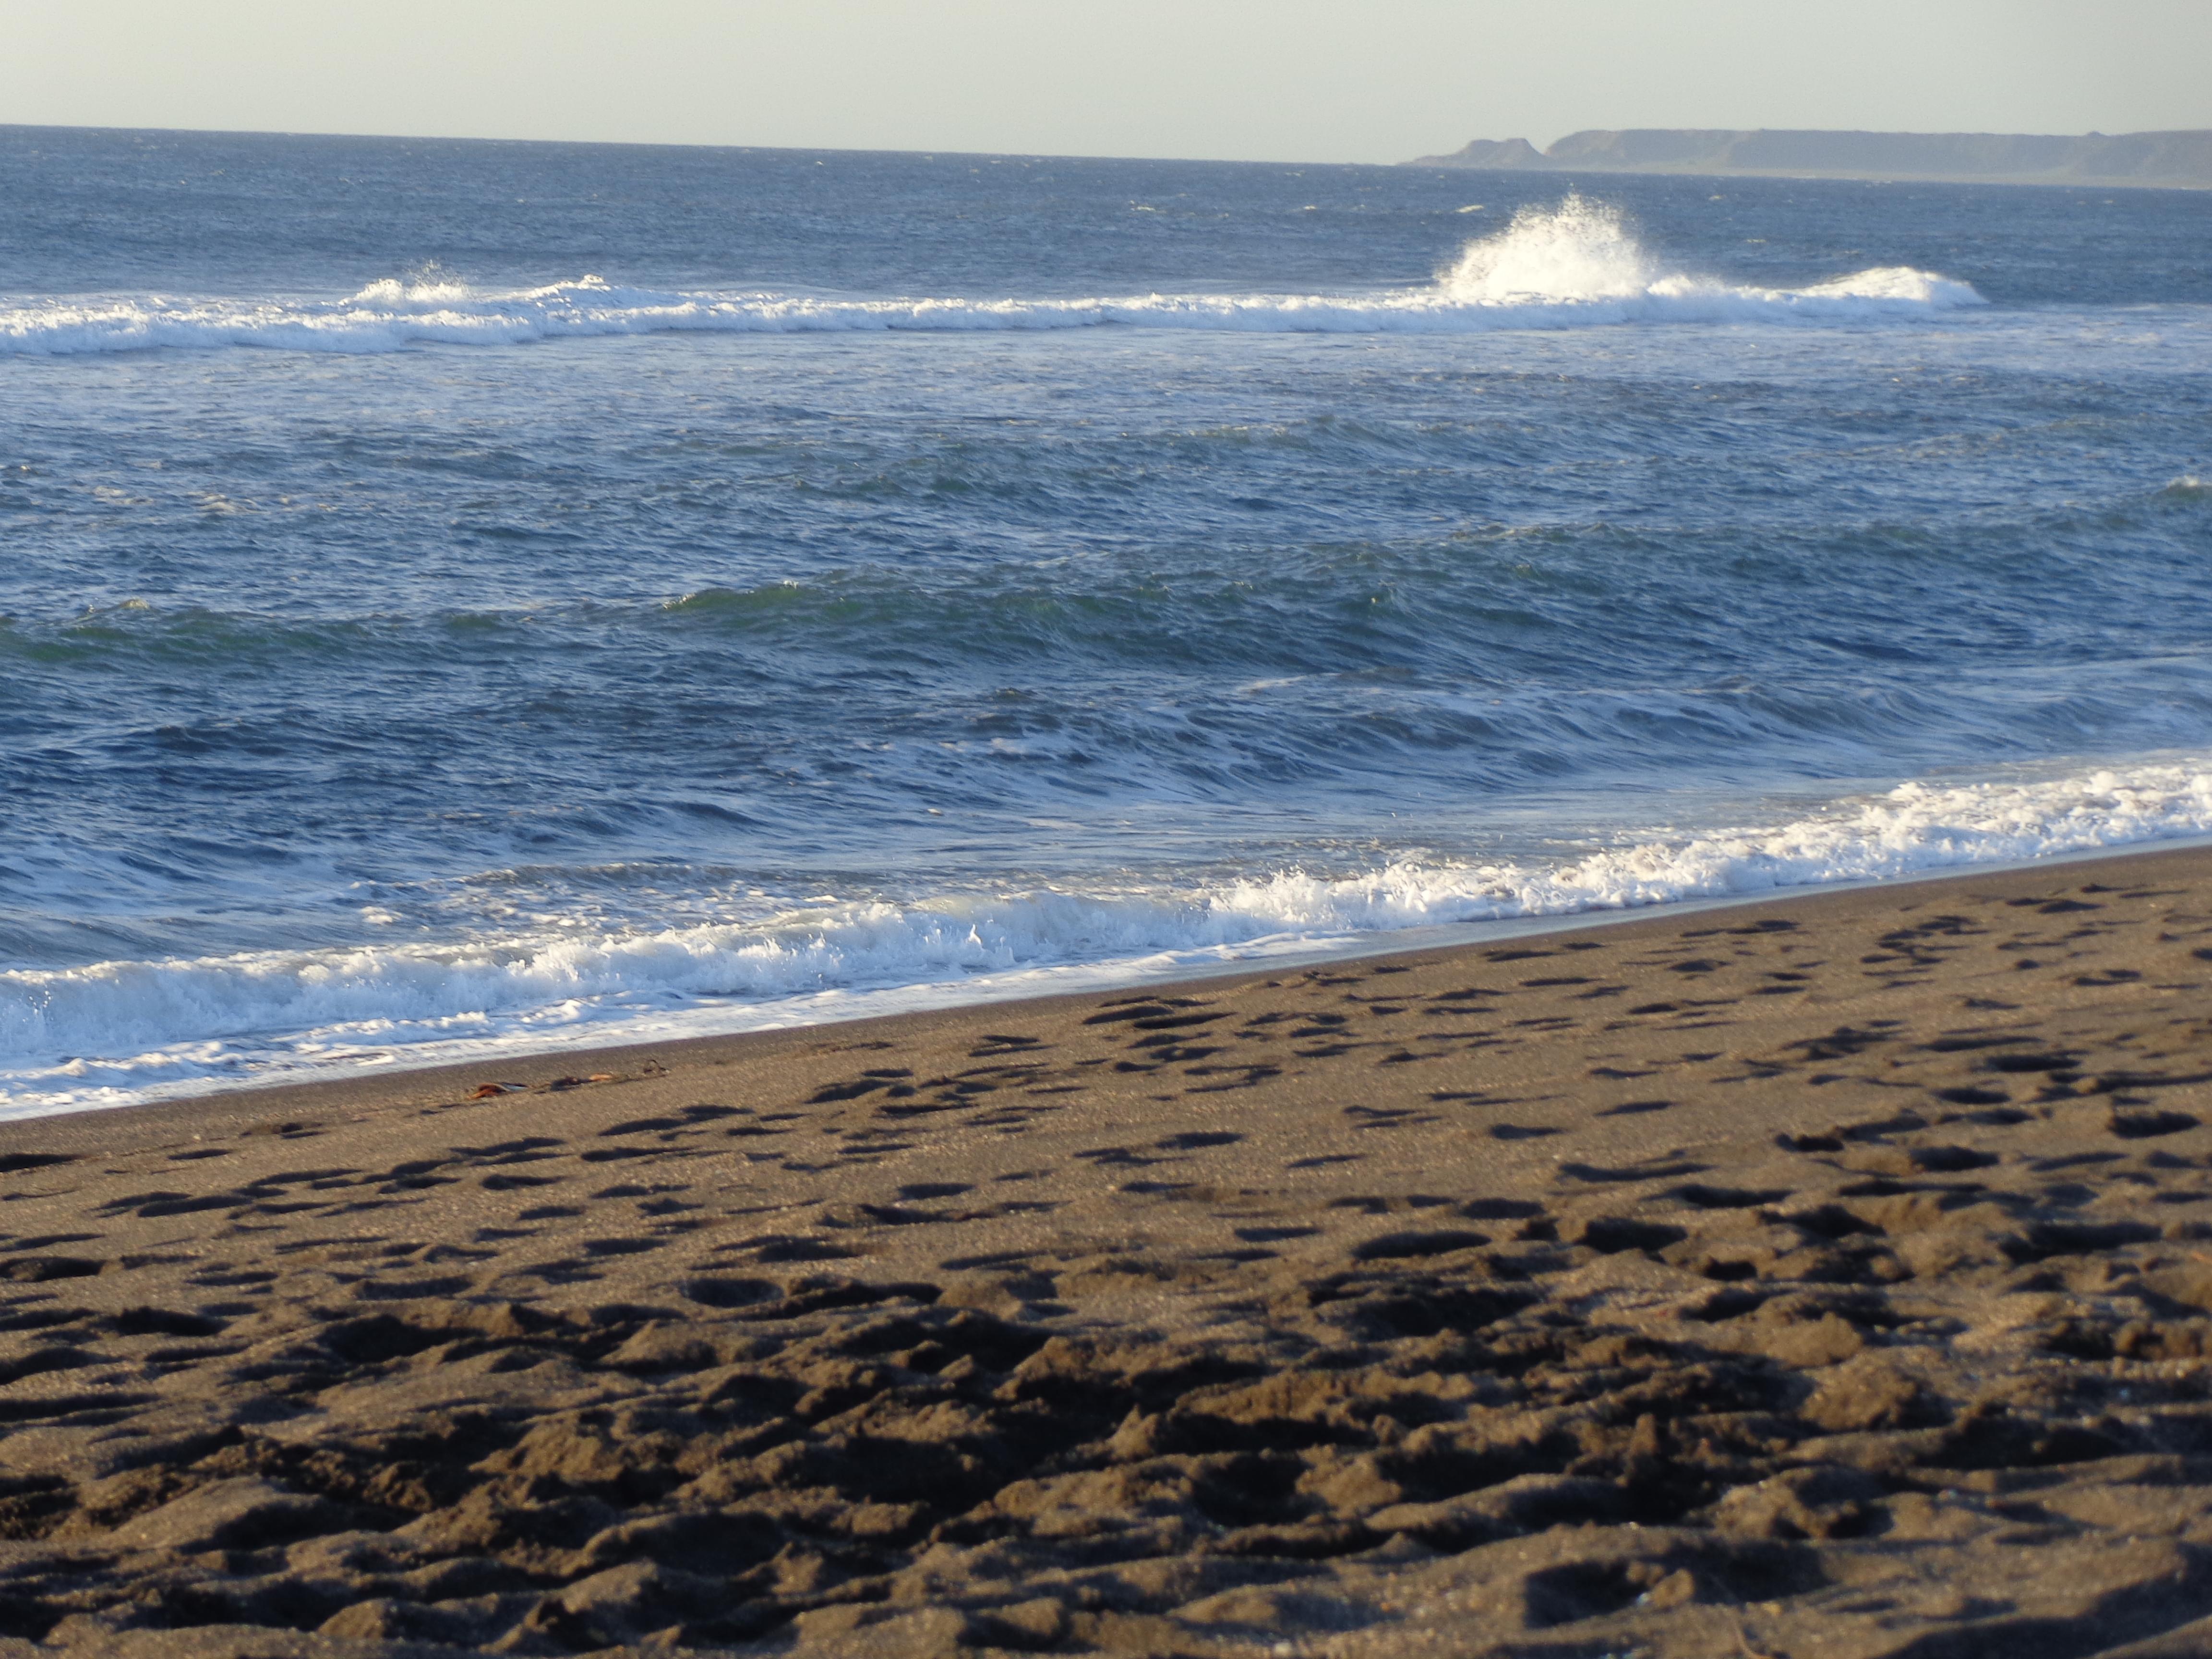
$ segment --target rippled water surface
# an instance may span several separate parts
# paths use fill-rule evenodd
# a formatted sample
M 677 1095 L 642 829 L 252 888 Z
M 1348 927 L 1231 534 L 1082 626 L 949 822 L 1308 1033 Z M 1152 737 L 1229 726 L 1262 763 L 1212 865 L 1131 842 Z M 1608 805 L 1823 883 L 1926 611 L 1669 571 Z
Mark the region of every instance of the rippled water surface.
M 1150 972 L 1412 927 L 1662 901 L 2211 831 L 2212 195 L 1593 176 L 1578 181 L 1428 171 L 87 133 L 0 128 L 0 1112 L 61 1109 L 328 1068 L 753 1024 Z

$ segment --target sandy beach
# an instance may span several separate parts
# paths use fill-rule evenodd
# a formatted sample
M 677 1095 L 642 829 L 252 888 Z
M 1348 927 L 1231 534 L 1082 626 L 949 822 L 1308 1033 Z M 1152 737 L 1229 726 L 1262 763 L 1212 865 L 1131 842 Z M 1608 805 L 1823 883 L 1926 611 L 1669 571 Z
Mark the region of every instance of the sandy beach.
M 635 1653 L 1701 1656 L 2176 1655 L 2212 1652 L 2212 850 L 2191 849 L 1669 914 L 1501 944 L 810 1030 L 424 1072 L 0 1126 L 0 1656 L 240 1656 Z

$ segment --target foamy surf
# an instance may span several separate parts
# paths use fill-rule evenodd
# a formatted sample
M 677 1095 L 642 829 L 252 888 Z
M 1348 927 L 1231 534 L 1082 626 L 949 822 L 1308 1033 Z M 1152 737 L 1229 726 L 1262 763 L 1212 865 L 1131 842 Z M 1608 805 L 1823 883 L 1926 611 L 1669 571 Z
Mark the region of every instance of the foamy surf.
M 907 905 L 822 900 L 755 921 L 623 933 L 549 931 L 494 939 L 281 952 L 0 974 L 0 1117 L 20 1117 L 354 1070 L 747 1029 L 1186 973 L 1207 964 L 1335 949 L 1403 930 L 1571 915 L 1920 873 L 2212 834 L 2212 756 L 2051 780 L 1942 786 L 1917 781 L 1778 825 L 1680 837 L 1653 833 L 1574 861 L 1544 866 L 1404 859 L 1345 877 L 1289 871 L 1186 889 L 967 894 Z
M 1669 323 L 1839 323 L 1923 317 L 1984 303 L 1971 284 L 1911 267 L 1880 267 L 1792 290 L 1734 285 L 1665 269 L 1639 244 L 1614 210 L 1571 196 L 1555 208 L 1523 210 L 1503 232 L 1473 244 L 1431 285 L 1364 294 L 1167 294 L 1085 298 L 967 297 L 837 298 L 768 291 L 663 291 L 617 285 L 596 276 L 531 289 L 493 290 L 449 281 L 378 280 L 343 300 L 117 297 L 22 300 L 0 307 L 0 354 L 65 356 L 151 349 L 239 347 L 343 354 L 377 354 L 433 344 L 494 345 L 639 334 L 1057 331 L 1107 326 L 1228 332 L 1464 334 L 1496 331 Z

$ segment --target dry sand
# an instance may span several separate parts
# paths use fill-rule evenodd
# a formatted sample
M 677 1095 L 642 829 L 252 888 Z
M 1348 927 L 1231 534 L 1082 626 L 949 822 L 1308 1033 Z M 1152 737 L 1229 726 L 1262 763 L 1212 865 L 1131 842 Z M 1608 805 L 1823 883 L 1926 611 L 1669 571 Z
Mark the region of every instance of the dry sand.
M 635 1650 L 920 1656 L 991 1650 L 1213 1655 L 2072 1656 L 2212 1652 L 2212 850 L 2187 850 L 1674 915 L 1509 944 L 780 1034 L 425 1073 L 0 1127 L 0 1656 L 416 1656 Z

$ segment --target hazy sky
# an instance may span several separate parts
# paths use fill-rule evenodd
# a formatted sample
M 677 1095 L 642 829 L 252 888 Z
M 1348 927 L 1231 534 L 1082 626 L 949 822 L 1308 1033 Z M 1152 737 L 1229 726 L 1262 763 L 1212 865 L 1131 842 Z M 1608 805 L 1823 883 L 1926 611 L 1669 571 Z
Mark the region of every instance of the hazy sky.
M 651 0 L 635 7 L 573 0 L 0 0 L 0 122 L 884 149 L 1331 161 L 1396 161 L 1482 137 L 1527 137 L 1540 144 L 1583 126 L 1771 126 L 2068 132 L 2212 126 L 2212 0 Z

